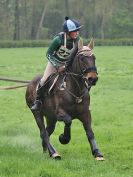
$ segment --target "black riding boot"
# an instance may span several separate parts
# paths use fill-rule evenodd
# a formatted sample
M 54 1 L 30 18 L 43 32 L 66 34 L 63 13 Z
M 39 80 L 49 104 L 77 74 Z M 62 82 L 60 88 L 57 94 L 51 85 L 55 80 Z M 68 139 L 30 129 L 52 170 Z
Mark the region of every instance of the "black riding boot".
M 41 86 L 39 82 L 39 84 L 37 90 L 37 94 L 36 92 L 37 96 L 36 94 L 36 100 L 35 98 L 34 104 L 31 108 L 32 111 L 35 111 L 40 110 L 42 103 L 42 99 L 44 90 L 44 86 Z

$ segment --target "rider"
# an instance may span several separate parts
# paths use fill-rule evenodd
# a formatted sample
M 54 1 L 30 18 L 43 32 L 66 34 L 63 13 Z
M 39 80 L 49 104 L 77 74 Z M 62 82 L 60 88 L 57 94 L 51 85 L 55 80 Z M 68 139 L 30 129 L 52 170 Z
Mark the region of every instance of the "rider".
M 68 62 L 67 60 L 71 53 L 75 43 L 80 39 L 79 35 L 79 31 L 82 26 L 79 22 L 73 19 L 69 19 L 68 17 L 65 17 L 65 20 L 63 24 L 63 32 L 60 33 L 55 36 L 47 51 L 47 53 L 46 55 L 49 61 L 44 72 L 44 74 L 40 81 L 38 85 L 36 99 L 33 106 L 32 105 L 31 110 L 39 110 L 41 106 L 42 102 L 42 94 L 44 91 L 44 84 L 47 79 L 50 75 L 54 73 L 59 72 L 59 73 L 64 71 L 66 66 L 70 63 L 70 59 Z

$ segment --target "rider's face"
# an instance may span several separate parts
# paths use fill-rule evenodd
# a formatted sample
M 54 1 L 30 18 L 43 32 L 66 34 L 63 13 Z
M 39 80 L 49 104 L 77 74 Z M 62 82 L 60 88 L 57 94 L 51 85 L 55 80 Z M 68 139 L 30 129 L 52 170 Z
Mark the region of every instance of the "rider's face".
M 74 32 L 70 32 L 69 35 L 71 39 L 76 39 L 78 37 L 79 33 L 79 31 L 72 31 Z

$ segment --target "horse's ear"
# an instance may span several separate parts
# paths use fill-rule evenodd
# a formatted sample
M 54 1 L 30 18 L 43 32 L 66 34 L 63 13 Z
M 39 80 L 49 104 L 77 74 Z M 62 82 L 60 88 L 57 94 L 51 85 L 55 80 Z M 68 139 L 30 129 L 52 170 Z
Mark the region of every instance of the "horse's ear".
M 91 50 L 94 48 L 94 39 L 92 38 L 89 43 L 88 46 Z
M 82 50 L 83 46 L 83 41 L 80 37 L 80 40 L 78 42 L 78 51 L 81 50 Z

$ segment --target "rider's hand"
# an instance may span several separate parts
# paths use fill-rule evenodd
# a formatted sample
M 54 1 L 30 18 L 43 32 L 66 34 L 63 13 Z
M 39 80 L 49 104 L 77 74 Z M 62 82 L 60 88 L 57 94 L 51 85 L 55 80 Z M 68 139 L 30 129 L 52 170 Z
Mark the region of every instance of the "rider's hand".
M 61 65 L 58 69 L 58 72 L 61 73 L 65 71 L 65 65 L 64 65 L 62 67 Z

